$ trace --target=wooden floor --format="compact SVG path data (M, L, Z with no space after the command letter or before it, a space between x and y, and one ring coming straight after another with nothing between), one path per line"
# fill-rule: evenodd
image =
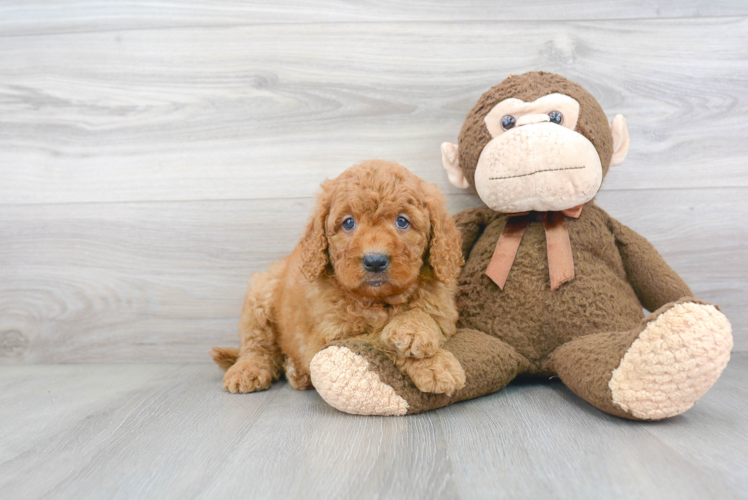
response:
M303 499L572 498L730 499L748 496L748 354L736 354L719 382L695 407L680 417L657 423L632 422L608 416L582 402L560 383L522 382L490 396L420 415L403 417L362 417L343 414L326 405L314 391L300 392L279 381L268 392L233 396L221 390L219 369L209 364L109 365L49 365L0 367L0 499L47 498L232 498Z

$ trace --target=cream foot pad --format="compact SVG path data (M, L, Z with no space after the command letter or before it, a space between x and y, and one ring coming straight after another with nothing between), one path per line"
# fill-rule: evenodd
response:
M661 314L646 327L624 355L618 368L614 370L609 385L614 403L637 418L655 420L675 416L687 410L714 384L729 361L732 342L731 327L726 317L713 306L694 303L680 303Z
M406 415L409 405L392 387L382 382L377 374L369 369L369 362L346 347L332 346L317 353L311 362L311 376L314 387L324 400L336 409L350 414L369 415Z

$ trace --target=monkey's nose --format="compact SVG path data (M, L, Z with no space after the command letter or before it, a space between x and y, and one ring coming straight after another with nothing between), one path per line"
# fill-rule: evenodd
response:
M387 255L379 253L371 253L365 255L362 260L363 266L367 271L377 273L385 271L390 263L390 259Z

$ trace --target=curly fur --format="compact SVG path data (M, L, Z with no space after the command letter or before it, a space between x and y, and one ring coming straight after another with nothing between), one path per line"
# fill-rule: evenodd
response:
M464 385L464 373L458 362L438 364L446 367L443 373L434 370L433 357L453 356L441 348L442 343L455 333L457 314L454 299L457 278L463 262L460 235L449 216L439 190L395 163L373 160L353 166L334 179L324 182L304 235L291 255L271 266L268 272L255 274L246 296L239 325L240 349L215 348L212 353L215 362L225 370L224 387L231 392L242 393L265 389L284 372L291 385L299 390L311 388L309 368L312 357L328 342L365 334L378 334L401 368L420 389L450 394ZM384 273L368 273L361 263L365 253L384 253L390 257L390 265ZM342 222L349 217L355 218L356 228L350 232L342 229ZM401 230L394 223L401 214L409 220L410 227Z

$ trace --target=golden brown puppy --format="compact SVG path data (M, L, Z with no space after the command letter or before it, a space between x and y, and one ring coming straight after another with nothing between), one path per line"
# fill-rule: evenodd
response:
M455 282L462 264L461 238L445 209L444 200L436 187L427 183L396 163L374 160L353 166L334 179L324 182L305 234L290 256L272 265L268 272L255 274L245 298L239 326L240 349L215 348L211 354L218 365L225 370L224 387L232 393L244 393L266 389L284 372L289 382L296 389L311 389L310 360L329 341L365 334L378 334L399 367L421 391L451 394L465 384L464 371L452 354L440 348L445 339L453 335L458 315L454 302Z

